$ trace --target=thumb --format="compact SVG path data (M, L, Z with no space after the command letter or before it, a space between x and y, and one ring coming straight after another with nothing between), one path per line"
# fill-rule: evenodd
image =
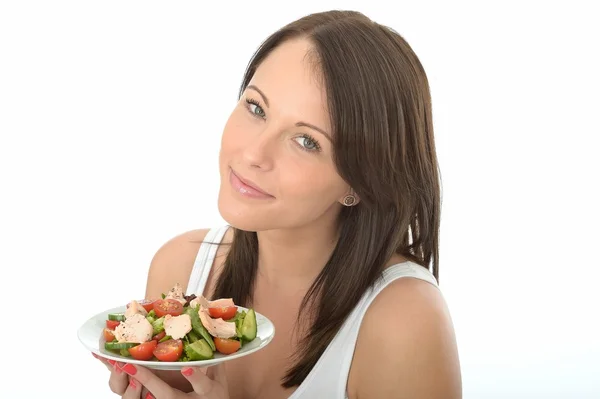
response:
M202 395L206 395L207 399L219 399L225 397L218 391L223 391L223 387L219 386L219 383L208 376L198 367L188 367L181 370L182 375L189 381L193 388L195 393Z

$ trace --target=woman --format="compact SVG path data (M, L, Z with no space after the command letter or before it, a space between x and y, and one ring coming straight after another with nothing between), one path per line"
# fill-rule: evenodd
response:
M428 83L423 67L407 43L392 30L373 22L360 13L335 11L309 15L282 28L266 40L250 62L241 87L240 98L225 127L221 145L219 211L231 228L190 231L172 239L157 251L149 270L146 298L157 298L178 282L185 286L186 292L213 298L232 297L237 304L255 309L273 321L277 332L273 341L260 352L204 370L190 368L177 372L152 372L142 367L119 363L111 365L110 387L124 398L363 398L461 398L460 368L452 322L437 284L440 195Z

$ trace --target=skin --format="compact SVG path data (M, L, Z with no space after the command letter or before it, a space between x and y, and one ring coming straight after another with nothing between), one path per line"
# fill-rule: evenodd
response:
M295 317L304 294L331 254L336 242L335 221L341 209L344 196L353 191L336 172L332 159L329 118L319 72L307 54L311 48L309 42L299 39L287 42L272 52L259 67L248 88L233 111L224 129L220 157L221 186L219 196L219 209L224 219L232 226L258 232L260 249L253 307L273 321L278 332L270 345L252 355L227 362L207 376L199 369L195 369L192 378L176 372L151 372L139 366L132 377L111 364L111 389L127 398L145 397L147 388L158 398L200 397L205 398L287 398L295 389L282 389L280 382L304 330L294 325ZM437 288L421 280L406 278L391 283L377 297L369 308L361 325L347 387L349 399L370 398L452 399L461 397L461 376L453 325L444 299ZM156 253L149 270L146 298L157 298L178 282L185 290L200 243L208 231L195 230L173 238ZM258 185L273 197L265 199L247 198L236 191L229 182L231 170ZM226 256L227 245L219 248L204 294L210 297ZM401 256L395 256L388 261L388 266L405 261ZM305 122L319 128L297 127L298 122ZM134 389L126 383L132 378L140 386ZM231 242L232 234L230 229L222 242ZM248 104L247 100L259 100L259 106ZM226 375L235 376L235 381L226 379ZM196 393L189 396L181 392L192 392Z

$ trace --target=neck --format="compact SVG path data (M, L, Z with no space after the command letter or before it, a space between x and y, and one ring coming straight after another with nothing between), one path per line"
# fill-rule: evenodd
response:
M334 223L325 224L317 222L303 227L289 230L272 230L257 233L259 245L258 276L271 286L286 289L308 289L328 261L336 245L338 233Z

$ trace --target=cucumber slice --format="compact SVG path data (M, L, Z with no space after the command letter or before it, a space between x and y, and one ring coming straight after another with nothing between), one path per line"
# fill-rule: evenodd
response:
M248 342L254 340L257 334L257 328L256 315L253 309L249 309L244 318L240 330L243 339Z
M121 356L128 357L132 356L131 355L128 349L121 349L120 352Z
M192 344L186 345L185 349L186 355L190 361L203 360L207 360L213 358L214 353L208 343L203 339L199 339L201 340L196 341Z
M105 349L108 350L114 350L129 349L138 345L140 344L136 343L132 343L126 342L121 343L117 342L106 342L105 345Z
M124 314L109 314L108 316L108 320L115 321L125 321L125 319L126 319Z

